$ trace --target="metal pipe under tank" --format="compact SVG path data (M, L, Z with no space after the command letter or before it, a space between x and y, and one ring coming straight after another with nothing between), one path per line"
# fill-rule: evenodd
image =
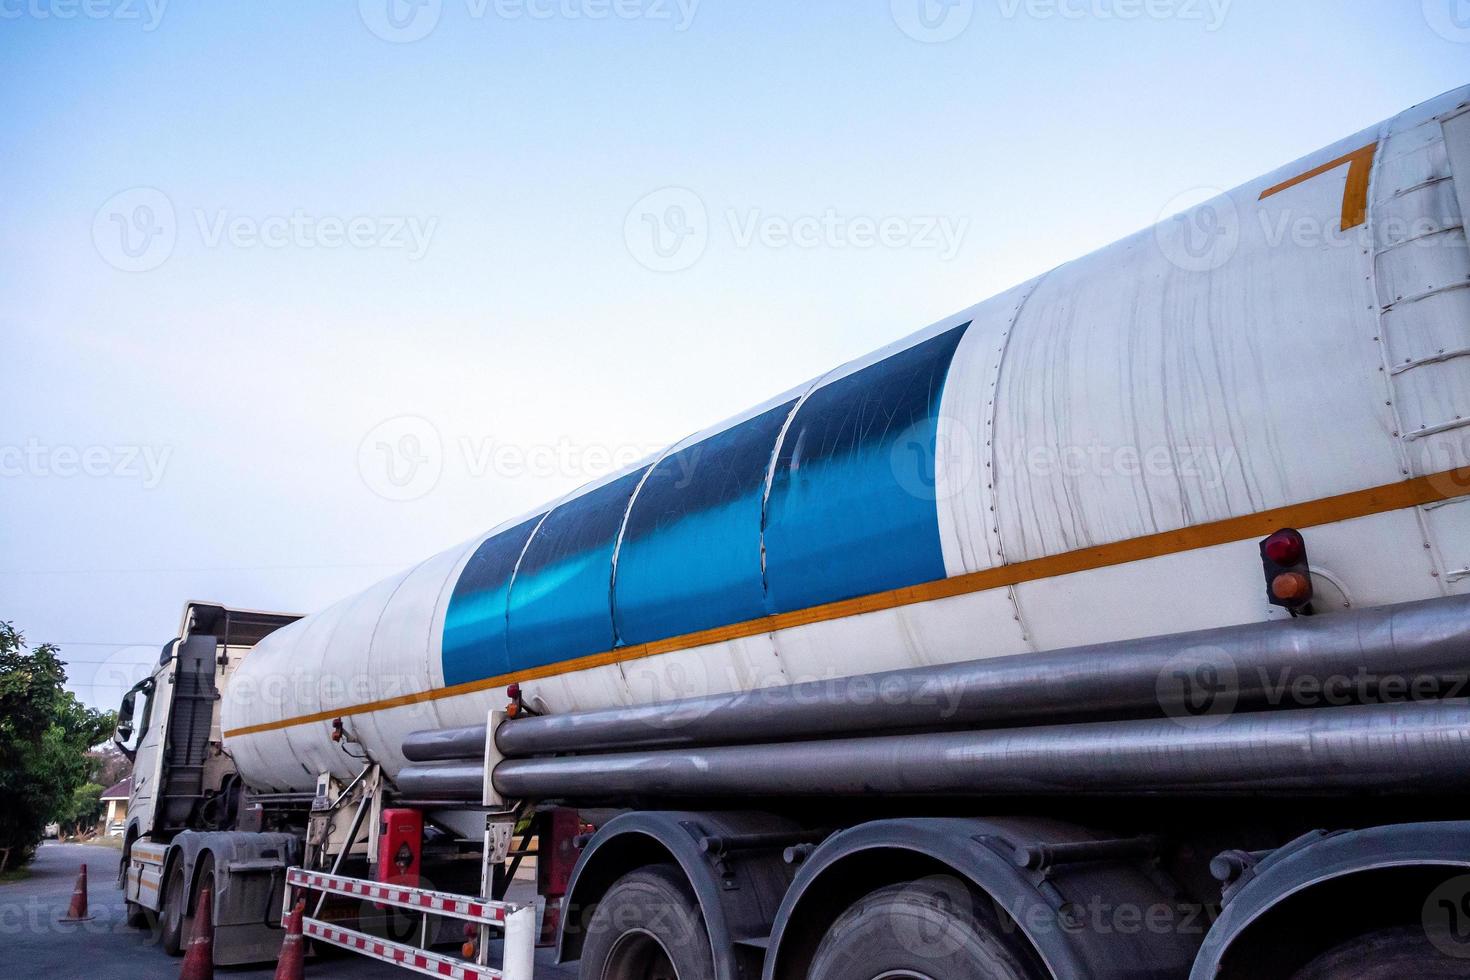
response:
M919 668L607 710L558 714L507 721L497 732L497 749L510 758L549 753L770 742L918 729L1011 726L1107 718L1194 714L1203 695L1214 696L1217 710L1251 710L1291 704L1290 685L1301 679L1340 682L1319 694L1320 703L1340 705L1451 696L1465 689L1470 672L1470 596L1456 596L1273 622L1266 622L926 668ZM415 762L479 759L484 755L485 726L412 733L402 745L405 756Z
M1459 700L1211 716L1201 719L1164 719L675 750L509 760L495 767L494 787L507 798L593 800L607 798L982 795L1037 796L1066 794L1285 795L1343 792L1452 792L1470 787L1470 702ZM482 773L451 766L438 771L461 792L480 793Z
M1065 725L991 731L965 731L738 746L506 760L494 769L495 789L510 799L572 799L747 796L986 795L1036 796L1066 794L1152 793L1176 795L1293 794L1344 791L1453 791L1470 787L1470 700L1457 700ZM479 799L484 771L480 764L449 762L407 767L397 777L401 793L445 799Z

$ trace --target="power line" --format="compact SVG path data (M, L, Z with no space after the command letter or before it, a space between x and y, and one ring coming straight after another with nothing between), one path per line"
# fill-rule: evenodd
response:
M138 659L135 663L140 664L157 656L164 643L152 641L144 643L82 641L49 641L29 645L26 652L33 652L39 646L51 646L57 648L57 658L67 665L78 664L88 664L97 665L110 663L129 664L129 660L118 660L116 655L99 659L68 656L65 647L110 647L120 651L130 648L143 648L139 651L147 656Z
M152 661L162 648L163 643L152 641L145 643L110 642L92 641L50 641L30 645L26 651L33 653L36 648L42 646L51 646L57 648L56 658L66 665L92 665L115 664L119 666L143 666ZM120 651L130 648L142 648L138 651L145 656L134 659L120 659L115 655L101 659L68 656L65 647L111 647Z
M361 563L231 566L128 568L19 569L0 569L0 576L87 575L194 573L201 572L268 571L312 571L340 569L406 568L415 562L374 562Z
M138 666L144 666L156 659L152 657L135 661L116 661L111 659L103 660L74 659L63 656L59 658L66 666L77 665L90 665L97 666L108 664L125 667Z

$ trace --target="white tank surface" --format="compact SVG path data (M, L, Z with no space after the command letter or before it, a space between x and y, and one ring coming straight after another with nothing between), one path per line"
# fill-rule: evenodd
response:
M335 717L391 777L404 763L400 742L413 730L480 724L514 681L537 710L559 713L1265 620L1286 613L1267 603L1256 541L1284 525L1305 529L1320 611L1425 598L1470 589L1470 264L1462 215L1470 212L1470 87L1446 95L971 308L718 426L265 638L240 667L224 697L225 742L249 784L260 790L308 790L322 769L350 776L361 750L331 741Z

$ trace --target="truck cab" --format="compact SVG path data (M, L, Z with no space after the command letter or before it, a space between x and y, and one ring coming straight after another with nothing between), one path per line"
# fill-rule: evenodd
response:
M158 912L168 844L182 831L228 830L235 823L242 790L232 760L223 752L220 728L219 694L240 662L262 638L297 619L299 615L227 608L217 603L191 601L185 604L177 637L164 644L152 671L127 692L120 704L114 742L133 762L134 769L120 875L131 919L139 919L148 911Z

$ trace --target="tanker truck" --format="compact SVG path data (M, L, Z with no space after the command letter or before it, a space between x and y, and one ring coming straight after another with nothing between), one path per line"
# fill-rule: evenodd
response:
M964 980L1470 977L1470 249L1470 86L1430 101L840 367L304 619L191 602L179 634L122 708L119 737L138 761L121 877L130 911L176 953L208 887L220 962L271 958L284 909L301 907L308 939L446 977L530 976L533 945L549 945L586 980ZM535 899L507 890L535 859Z

